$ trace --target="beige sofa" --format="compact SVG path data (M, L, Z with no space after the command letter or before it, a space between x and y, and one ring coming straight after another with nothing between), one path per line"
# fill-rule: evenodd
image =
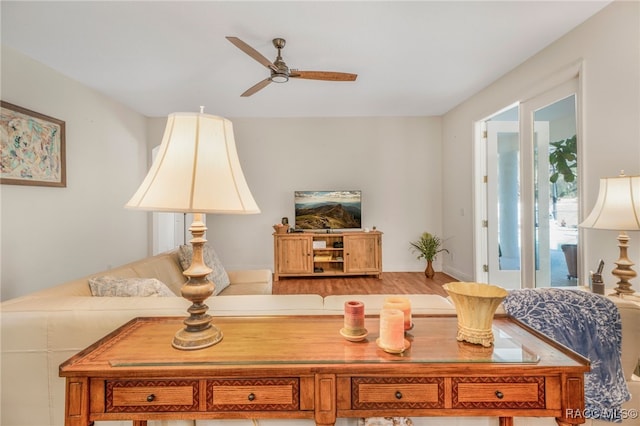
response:
M64 416L64 380L58 377L58 367L65 360L127 321L138 316L185 316L189 302L180 297L92 297L88 287L88 276L22 297L6 301L1 304L1 390L0 424L6 426L31 425L62 425ZM367 314L377 314L386 295L347 295L322 297L318 295L271 295L271 271L266 270L228 272L231 283L219 296L211 297L207 302L213 316L244 315L286 315L343 314L344 301L356 299L364 302ZM184 279L175 250L94 275L110 275L122 277L156 277L177 293ZM640 354L640 303L617 301L623 320L623 359L626 377L630 379ZM455 314L455 308L448 299L434 295L403 295L410 298L413 312L426 314L437 313ZM413 418L414 425L462 425L468 423L497 426L497 419L447 419ZM249 420L211 421L163 422L170 425L209 426L228 424L235 426L255 425ZM640 409L640 382L629 383L635 399L627 404L627 408ZM295 426L313 424L305 420L278 421L259 420L260 426L288 424ZM516 425L538 424L534 419L516 419ZM356 425L357 419L339 419L338 425ZM626 419L623 426L639 425L638 419ZM540 424L551 425L556 423L548 419L540 419ZM118 421L104 424L117 425Z

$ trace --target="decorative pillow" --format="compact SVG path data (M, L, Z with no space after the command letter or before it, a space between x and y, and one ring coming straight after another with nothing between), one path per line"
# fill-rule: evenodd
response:
M230 279L219 258L212 247L207 243L205 243L203 252L204 262L212 271L207 278L215 284L214 296L218 295L223 290L230 284ZM192 246L190 245L181 245L179 248L179 259L182 269L185 270L191 265L193 253Z
M148 297L152 296L159 297L175 297L175 294L163 283L155 278L120 278L112 276L101 276L89 279L89 285L93 296L104 297L110 296L121 297Z

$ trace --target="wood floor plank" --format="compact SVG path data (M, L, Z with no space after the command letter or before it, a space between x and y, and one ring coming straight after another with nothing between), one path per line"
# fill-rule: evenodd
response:
M278 281L274 281L272 294L318 294L324 297L330 295L371 294L435 294L447 297L442 285L457 280L441 272L436 272L433 279L427 279L423 272L383 272L380 279L373 277L324 277L302 278L282 278Z

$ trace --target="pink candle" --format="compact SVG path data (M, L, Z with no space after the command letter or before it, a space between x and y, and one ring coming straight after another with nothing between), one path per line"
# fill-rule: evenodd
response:
M347 301L344 305L344 325L345 333L353 335L359 335L364 333L364 322L365 316L363 303L358 301Z
M412 325L411 308L411 304L409 299L404 297L391 296L384 299L383 309L397 309L402 311L404 315L404 330L410 330Z
M403 312L397 309L382 309L380 315L380 333L379 344L384 348L394 350L402 350L404 347L404 316Z

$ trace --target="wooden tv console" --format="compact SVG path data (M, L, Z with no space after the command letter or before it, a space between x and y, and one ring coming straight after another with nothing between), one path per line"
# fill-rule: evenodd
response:
M419 316L413 317L414 327L405 337L410 346L401 354L389 354L378 347L379 317L367 317L364 323L370 334L361 342L346 341L338 332L344 324L343 316L216 317L215 322L225 336L219 344L200 350L184 351L172 348L171 342L176 331L182 327L182 318L139 318L133 320L60 365L60 375L66 378L65 426L87 426L96 421L133 420L134 426L145 426L149 420L194 419L250 419L254 418L311 419L318 425L334 425L338 417L429 416L499 416L501 426L513 426L513 416L555 417L559 426L584 424L584 373L590 370L588 360L506 316L494 318L495 345L489 348L456 341L457 316Z
M382 233L378 231L371 232L293 233L279 234L274 232L274 280L278 281L280 277L325 276L371 275L379 278L382 271L382 254L381 239Z

